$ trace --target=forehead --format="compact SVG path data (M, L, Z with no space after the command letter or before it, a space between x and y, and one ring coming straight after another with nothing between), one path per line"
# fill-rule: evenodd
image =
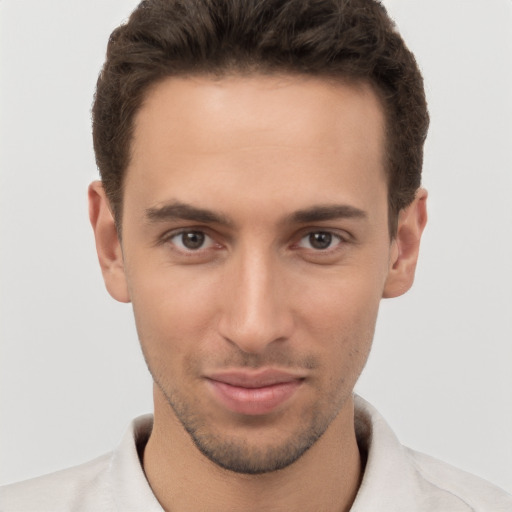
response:
M316 143L328 144L337 143L340 129L346 128L344 137L362 137L380 143L384 122L380 101L370 85L365 83L348 83L340 80L316 78L300 75L235 75L217 79L201 75L197 76L169 78L151 87L135 118L135 143L132 149L136 151L138 146L148 143L153 131L170 132L178 126L180 132L167 142L182 149L184 141L197 145L204 151L217 149L214 135L221 131L231 137L223 143L239 147L245 143L244 137L249 129L251 136L260 135L262 139L273 139L276 144L290 140L312 146ZM375 130L367 131L373 121Z
M166 79L150 90L135 119L131 161L127 170L125 194L153 204L171 199L178 191L186 196L180 199L191 201L207 187L209 191L225 194L237 189L240 196L249 189L255 194L292 204L298 191L318 189L317 194L329 196L329 188L339 194L385 187L384 158L384 117L379 100L369 85L346 83L307 77L306 76L236 76L213 79L204 76Z

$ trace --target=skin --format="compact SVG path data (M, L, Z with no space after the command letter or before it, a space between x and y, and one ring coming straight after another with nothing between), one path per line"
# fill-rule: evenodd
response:
M353 388L370 352L380 299L402 294L412 285L422 230L426 222L426 191L419 189L415 201L400 214L397 234L391 241L388 230L387 185L384 170L384 119L381 105L370 87L303 77L254 75L227 77L215 80L205 77L170 78L152 88L136 117L131 160L126 176L123 203L122 243L118 237L108 203L100 182L93 183L89 190L91 220L106 286L116 300L132 303L143 352L154 379L155 426L145 450L143 464L150 485L165 510L303 510L320 511L349 510L361 480L361 462L354 430ZM266 369L283 371L297 382L290 397L266 413L235 412L218 399L211 378L225 371L242 371L251 377Z

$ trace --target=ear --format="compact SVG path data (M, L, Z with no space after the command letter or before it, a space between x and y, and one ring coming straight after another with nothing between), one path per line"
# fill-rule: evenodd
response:
M121 302L130 302L130 298L126 279L122 249L113 216L110 209L110 205L100 181L96 181L91 183L88 190L89 210L90 221L94 232L98 257L104 280L107 290L113 298Z
M399 213L398 225L396 236L392 243L390 267L383 293L383 298L388 298L400 296L410 289L413 283L418 256L421 237L427 221L427 211L426 207L427 193L425 189L419 188L413 202Z

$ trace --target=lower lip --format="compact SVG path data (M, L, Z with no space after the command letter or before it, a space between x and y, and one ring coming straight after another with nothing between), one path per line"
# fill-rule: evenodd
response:
M259 415L268 414L290 399L302 384L302 380L294 380L290 382L280 383L268 386L257 388L247 388L229 385L223 382L212 380L207 380L216 397L223 405L232 411L240 414L249 415Z

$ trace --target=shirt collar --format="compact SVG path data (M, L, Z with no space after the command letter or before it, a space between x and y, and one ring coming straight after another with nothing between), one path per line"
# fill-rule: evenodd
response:
M403 512L432 510L432 500L440 499L446 493L427 481L417 469L408 449L402 446L383 418L367 401L355 395L355 421L356 433L360 450L367 457L363 478L354 503L350 512L365 512L377 510L381 512ZM109 469L109 482L117 509L124 512L163 512L162 508L149 486L142 467L140 456L151 432L153 420L152 414L134 419L118 447L114 452Z
M153 415L144 415L133 420L118 447L114 452L109 469L109 475L110 487L117 510L125 512L163 512L163 509L154 495L147 480L139 456L142 452L152 430L153 420Z
M379 413L367 402L359 396L355 396L355 419L356 435L360 449L367 454L367 460L362 482L352 508L350 512L360 512L372 510L400 512L406 512L423 510L419 501L420 497L425 495L422 489L424 483L415 470L406 452L406 448L401 445L393 432Z

